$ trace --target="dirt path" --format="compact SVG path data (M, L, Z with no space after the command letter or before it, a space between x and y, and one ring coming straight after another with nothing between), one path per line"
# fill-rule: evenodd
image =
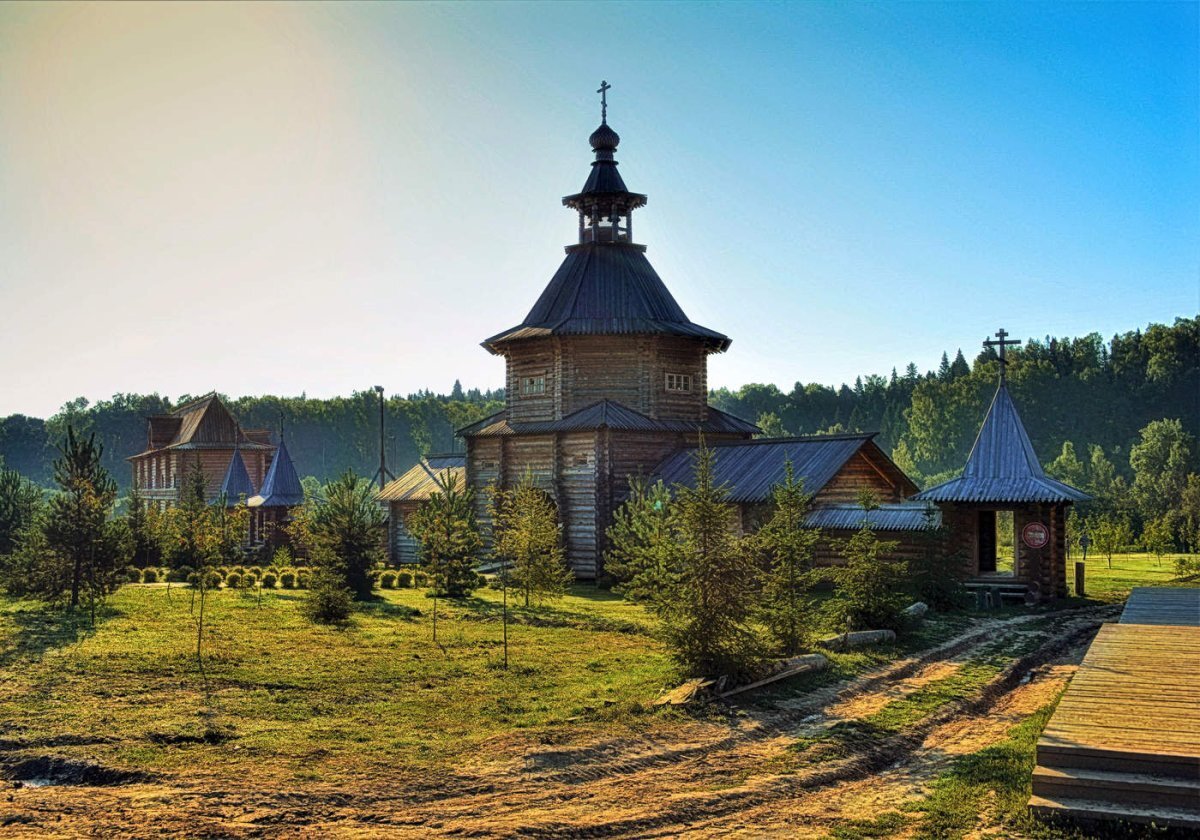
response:
M1002 740L1011 727L1053 699L1062 689L1100 621L1113 618L1111 607L1065 613L1052 634L1033 638L1025 628L1034 618L982 623L943 646L863 675L850 683L818 690L769 708L731 706L725 719L698 720L665 734L600 741L559 733L562 743L542 743L536 735L511 735L482 751L474 761L438 778L369 778L342 788L315 786L292 792L231 787L228 779L188 779L186 783L18 790L0 802L0 813L25 817L0 828L11 836L80 835L160 836L173 833L226 837L320 836L613 837L740 836L820 837L848 819L870 819L925 794L928 784L960 757ZM912 725L845 743L843 752L813 763L797 762L797 743L838 723L859 721L958 671L966 661L1007 641L1025 640L1027 653L972 694L941 705Z

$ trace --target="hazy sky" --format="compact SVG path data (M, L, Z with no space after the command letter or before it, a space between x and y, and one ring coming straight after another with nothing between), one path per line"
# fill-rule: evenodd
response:
M381 384L393 393L502 385L503 364L477 342L520 321L557 268L576 223L559 199L583 186L591 156L585 139L598 123L597 83L610 81L610 121L623 138L618 156L628 186L651 197L634 226L654 265L692 320L731 335L733 348L710 362L711 384L839 382L913 362L935 367L943 349L977 352L979 340L1002 324L1019 337L1122 331L1200 311L1200 73L1197 4L689 4L616 4L3 4L0 18L0 411L48 416L69 398L125 392L334 395Z

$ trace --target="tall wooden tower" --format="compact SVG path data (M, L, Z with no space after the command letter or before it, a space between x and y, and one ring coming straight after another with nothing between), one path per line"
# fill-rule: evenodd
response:
M646 205L646 196L627 190L614 157L620 138L606 122L606 107L601 124L589 139L595 158L582 190L561 200L578 215L578 242L566 247L566 258L522 323L483 341L484 348L506 358L506 409L459 432L467 442L467 474L483 512L488 484L513 485L527 472L556 501L570 563L579 578L591 578L601 573L604 533L633 473L648 474L660 460L682 446L694 445L700 433L710 442L747 439L757 430L753 425L712 408L707 403L707 356L728 349L730 338L689 321L632 237L632 213Z

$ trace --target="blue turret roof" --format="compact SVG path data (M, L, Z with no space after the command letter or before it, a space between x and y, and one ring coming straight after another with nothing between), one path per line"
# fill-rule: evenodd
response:
M254 495L254 489L247 470L239 450L235 449L221 486L221 494L225 497L227 505L231 507L236 505L244 499L248 499Z
M281 440L258 495L250 499L248 503L249 507L287 507L298 506L304 502L303 490L285 443Z
M921 501L987 503L1087 501L1091 498L1088 494L1045 475L1003 379L997 390L966 464L962 476L916 494L913 499Z

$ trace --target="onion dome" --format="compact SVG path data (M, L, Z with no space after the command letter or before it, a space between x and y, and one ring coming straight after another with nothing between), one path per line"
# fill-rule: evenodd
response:
M615 152L620 141L618 133L609 126L606 122L604 122L589 136L589 142L594 152Z

